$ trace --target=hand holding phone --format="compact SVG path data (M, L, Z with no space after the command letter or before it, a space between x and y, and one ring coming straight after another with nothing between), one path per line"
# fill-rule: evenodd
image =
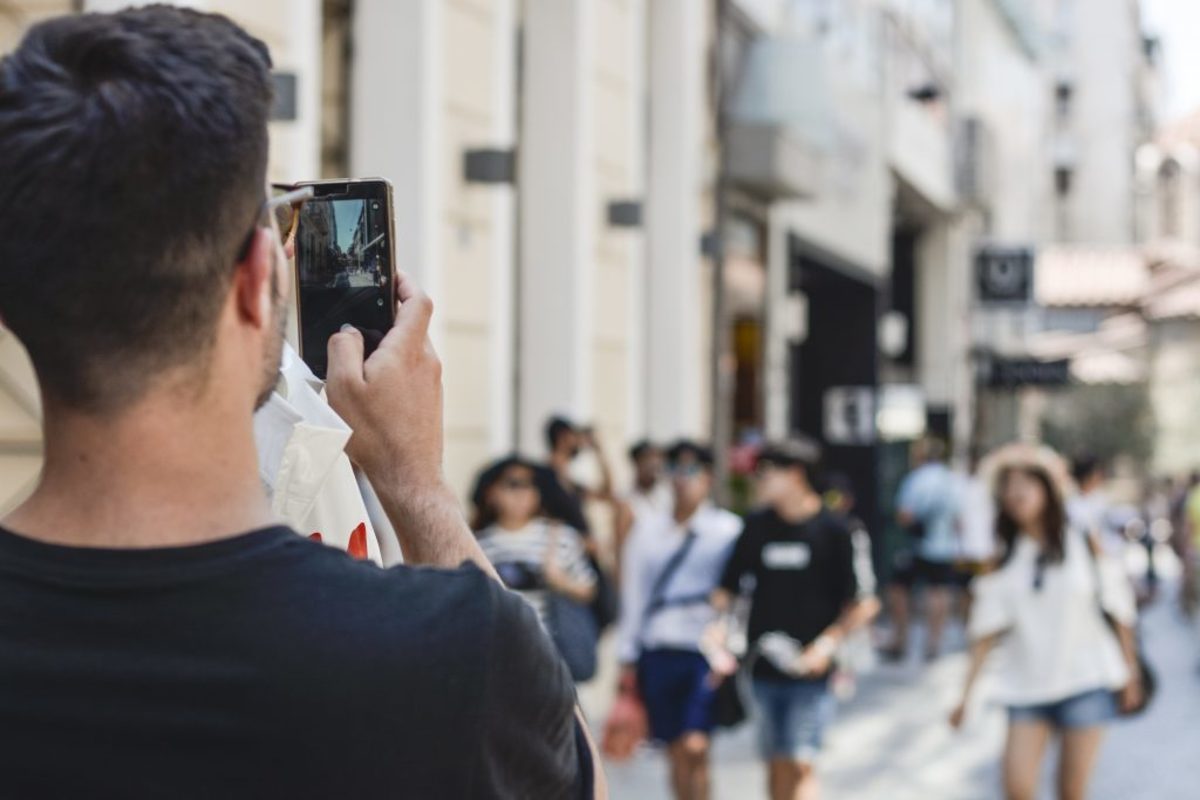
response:
M358 330L349 326L331 337L328 344L328 373L326 389L330 405L354 431L345 451L353 462L360 466L377 487L402 487L404 492L419 494L442 488L443 417L442 402L441 365L427 333L433 304L404 274L398 274L395 322L372 354L366 356L364 338Z

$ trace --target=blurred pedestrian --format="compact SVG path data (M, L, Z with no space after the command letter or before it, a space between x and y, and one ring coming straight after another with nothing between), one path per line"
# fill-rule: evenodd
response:
M549 460L537 470L536 476L544 514L565 523L581 535L596 577L596 592L591 607L598 628L602 631L608 628L616 621L618 608L617 592L610 574L610 566L616 559L615 552L606 552L593 533L586 507L588 501L614 503L611 470L605 451L592 428L578 425L565 417L555 416L548 420L544 430ZM572 466L582 453L591 451L601 475L598 485L590 487L576 481L572 473Z
M942 637L950 606L952 593L960 582L954 565L960 554L958 529L961 506L961 483L946 464L946 444L938 438L928 438L915 443L912 453L914 468L902 482L897 498L897 521L908 537L910 560L894 573L888 592L888 608L893 626L893 640L881 653L891 660L903 660L908 649L914 589L923 587L927 627L925 646L925 660L934 660L940 653Z
M581 426L562 416L555 416L546 421L545 436L548 453L547 464L540 470L539 479L546 513L568 524L586 538L591 536L591 526L586 513L586 503L592 501L610 502L613 498L613 491L610 465L599 439L591 427ZM577 481L572 473L572 465L584 452L592 452L601 476L598 485L590 487ZM589 540L589 547L593 553L597 552L595 543Z
M508 588L519 593L532 606L547 629L577 682L589 680L595 675L597 629L587 608L596 593L596 574L588 559L578 532L563 523L545 517L536 480L536 465L515 455L497 461L480 473L472 496L475 507L474 528L482 550Z
M1107 471L1103 461L1089 454L1076 456L1071 465L1071 473L1077 492L1068 500L1067 509L1068 517L1071 523L1097 537L1097 541L1111 554L1119 557L1125 550L1127 543L1122 525L1116 524L1111 503L1103 489L1107 480Z
M622 590L622 615L618 631L618 653L622 666L620 692L627 697L635 694L644 702L652 739L667 744L672 789L677 800L707 800L710 791L709 758L710 735L715 726L714 702L718 681L702 647L704 634L717 616L708 602L743 524L737 516L714 505L709 498L713 486L712 453L708 448L689 441L678 442L667 451L667 468L674 493L671 514L653 513L637 519L625 549Z
M1009 726L1002 767L1007 798L1032 799L1037 793L1044 753L1052 736L1060 739L1058 795L1065 800L1083 799L1105 728L1122 712L1134 711L1143 704L1144 695L1133 630L1136 619L1135 601L1127 578L1091 535L1069 522L1065 507L1068 478L1062 461L1051 450L1016 444L996 456L997 530L1002 547L998 569L975 582L975 600L969 625L970 663L960 703L951 714L951 725L962 726L974 685L990 653L996 648L1004 661L997 671L996 699L1008 708Z
M614 527L614 549L617 557L615 563L618 568L617 576L619 581L619 567L625 543L636 520L671 512L673 498L670 485L664 478L664 456L661 448L648 440L643 439L632 445L628 454L633 474L632 488L618 501Z
M749 515L711 601L718 612L727 613L748 579L752 582L748 636L750 669L758 717L760 754L768 767L770 797L774 800L813 800L819 793L815 764L836 703L830 687L835 655L846 637L869 622L879 610L869 559L855 543L855 529L847 519L828 510L812 483L818 448L807 440L794 440L765 448L758 461L757 495L764 508Z
M1180 555L1183 567L1183 575L1181 591L1181 608L1189 618L1196 616L1200 603L1200 470L1191 474L1185 494L1180 517L1183 525L1176 537L1176 549Z

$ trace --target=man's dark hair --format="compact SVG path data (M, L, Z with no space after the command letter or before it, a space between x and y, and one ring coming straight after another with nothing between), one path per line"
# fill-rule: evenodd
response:
M556 416L549 419L545 427L545 437L547 445L550 450L556 449L559 439L565 434L577 430L577 427L569 420L564 417Z
M29 351L44 392L55 401L84 411L108 412L140 397L161 371L205 357L215 338L215 325L237 261L265 197L268 122L272 93L268 48L225 17L160 5L109 13L58 17L30 28L18 48L0 63L0 317Z
M1076 457L1072 463L1072 476L1077 485L1080 485L1086 481L1104 468L1103 462L1098 458L1090 454L1083 454Z
M668 463L674 465L685 457L690 457L706 468L712 467L714 460L712 449L691 440L684 439L676 442L670 446L666 453Z
M647 439L641 439L633 444L628 451L628 456L631 461L635 462L640 461L641 458L647 454L658 449L654 443Z

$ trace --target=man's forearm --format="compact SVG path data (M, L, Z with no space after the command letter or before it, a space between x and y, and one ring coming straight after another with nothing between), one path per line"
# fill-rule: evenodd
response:
M828 637L839 642L852 632L869 623L879 613L881 605L878 599L872 596L859 599L849 604L835 622L823 632L822 636Z
M461 507L449 487L442 484L421 490L389 483L373 484L380 503L396 531L405 562L410 564L450 568L457 567L466 561L471 561L487 574L499 580L494 569L483 553L462 514Z

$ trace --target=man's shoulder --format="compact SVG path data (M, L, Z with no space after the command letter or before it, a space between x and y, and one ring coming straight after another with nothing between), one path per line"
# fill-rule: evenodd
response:
M726 538L734 538L743 530L744 524L742 517L726 509L714 505L705 510L700 521L704 528L705 533Z

